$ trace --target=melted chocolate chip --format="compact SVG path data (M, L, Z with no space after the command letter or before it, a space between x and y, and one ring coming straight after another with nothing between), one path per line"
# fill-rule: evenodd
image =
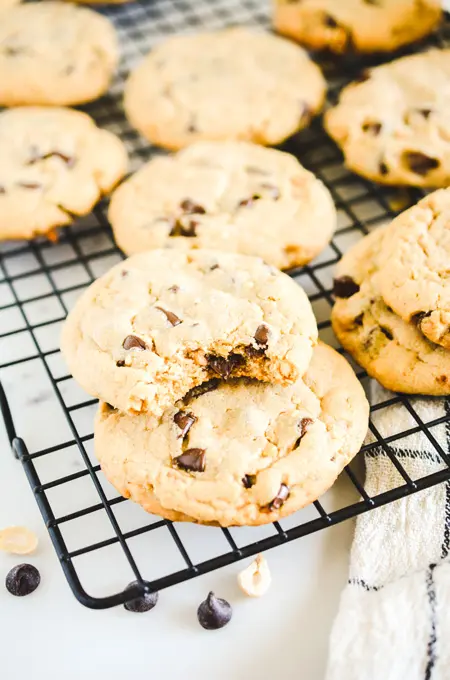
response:
M255 340L258 345L263 345L267 346L268 341L270 332L269 327L264 324L260 324L262 325L259 325L256 331L254 336Z
M253 358L261 358L265 355L266 347L267 346L263 346L256 348L252 345L247 345L242 349L244 349L246 356Z
M186 224L179 219L172 223L172 227L170 233L169 231L169 236L175 236L196 237L196 228L198 225L198 221L194 220L191 220Z
M210 266L210 271L213 271L220 268L218 264L217 263Z
M295 449L299 446L302 439L308 430L309 426L314 423L313 419L309 418L310 417L305 417L300 420L299 425L298 424L300 434L294 446Z
M387 328L383 326L380 326L380 330L389 340L393 340L393 336L390 330Z
M272 511L280 509L284 503L288 499L290 492L289 487L283 483L282 483L275 497L268 506L268 511Z
M381 161L379 164L379 173L383 176L388 174L389 173L389 169L387 165L384 161Z
M123 348L126 350L136 349L139 350L143 350L147 349L145 342L136 336L132 335L128 335L123 342Z
M43 187L40 183L30 182L19 182L15 183L20 187L26 189L38 189Z
M125 361L123 360L119 360L116 362L116 366L119 367L124 367L125 365Z
M245 364L245 358L240 354L234 353L230 353L227 357L211 354L206 355L209 370L225 380L229 378L235 370L241 367Z
M329 28L337 28L338 26L338 22L331 15L327 14L325 14L323 20L324 25Z
M169 322L173 327L178 325L182 323L182 320L178 317L172 312L165 309L159 306L155 307L164 314Z
M183 402L186 406L192 401L202 395L209 392L214 390L218 387L220 382L218 378L213 378L189 390L183 398Z
M256 475L250 475L246 474L242 479L243 486L247 489L251 488L256 482Z
M53 157L58 158L64 162L68 167L73 167L75 163L75 159L60 152L56 151L54 151L44 154L39 154L33 155L33 157L28 161L27 165L32 165L42 160L46 160Z
M427 311L429 312L422 311L415 314L411 317L411 321L419 326L420 326L421 323L423 319L431 315L431 312Z
M180 207L185 213L190 214L205 214L206 210L200 205L191 200L192 199L187 198L181 202Z
M352 296L358 292L360 288L358 284L354 281L352 277L345 275L334 279L333 293L336 297L341 298L348 298Z
M197 419L192 413L182 411L178 411L174 416L173 419L175 423L181 430L181 432L178 436L178 438L184 438L190 429Z
M440 166L440 161L421 152L409 151L403 153L403 161L413 173L424 176L430 171L435 169Z
M197 448L190 448L179 456L173 459L177 466L183 470L195 472L203 472L205 468L205 449Z
M354 321L355 326L362 326L363 324L364 312L363 312L358 315L358 316L354 318L353 323Z
M373 136L378 136L382 128L382 124L378 122L367 122L362 125L362 130L367 133L371 134Z

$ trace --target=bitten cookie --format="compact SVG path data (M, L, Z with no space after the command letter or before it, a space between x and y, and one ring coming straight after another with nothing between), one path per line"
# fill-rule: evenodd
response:
M273 145L279 143L308 124L311 117L321 109L324 100L326 84L321 72L302 48L271 34L240 28L233 28L215 32L173 37L156 47L131 75L126 85L124 105L127 117L143 136L158 145L176 150L199 140L243 140L265 145Z
M280 32L314 49L326 48L337 53L355 51L364 53L392 51L426 36L436 28L442 17L441 0L278 0L274 0L274 26Z
M450 350L450 189L442 189L431 194L414 206L397 217L392 223L384 238L383 255L380 265L380 291L386 303L406 321L413 321L429 340Z
M87 392L125 411L160 413L195 387L215 377L224 378L246 376L288 384L298 379L307 369L317 337L317 328L310 304L303 290L289 277L257 258L214 251L199 250L186 253L167 249L138 254L115 266L86 290L67 319L63 332L62 350L74 377Z
M110 204L109 217L117 243L125 253L130 254L160 247L183 249L209 248L259 256L269 263L283 269L307 263L319 253L330 240L336 224L336 212L329 192L315 176L303 168L296 158L286 153L243 142L199 142L171 157L160 156L153 159L115 191Z
M49 232L55 227L71 223L74 217L89 213L101 196L109 192L127 170L127 153L121 141L110 132L99 129L87 114L70 109L38 107L21 107L0 112L0 239L28 238Z
M430 187L447 186L450 182L450 119L448 115L450 96L448 85L450 77L450 50L434 50L402 58L369 71L364 82L351 84L342 91L338 104L327 112L325 119L326 129L342 149L348 167L358 173L375 181L385 184Z
M395 391L439 396L450 394L450 353L441 347L427 340L414 323L405 322L386 305L380 293L380 280L379 264L383 256L383 240L389 228L379 228L363 239L344 255L337 268L334 291L336 299L331 318L333 329L343 346L370 375L375 378L386 388Z
M57 2L39 2L19 5L10 9L2 17L0 24L0 106L35 105L74 105L94 100L107 90L118 60L118 45L114 27L107 18L89 9Z
M121 494L140 504L148 511L171 519L230 525L257 525L275 521L312 502L329 488L343 468L359 450L367 430L369 407L362 388L348 363L330 347L320 344L314 350L312 361L304 378L287 387L242 379L216 385L212 390L170 407L159 420L144 416L125 415L105 404L101 404L95 426L95 451L106 476Z

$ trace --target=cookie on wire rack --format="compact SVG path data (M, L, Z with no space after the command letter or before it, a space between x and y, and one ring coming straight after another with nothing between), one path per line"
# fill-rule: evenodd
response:
M95 452L105 475L121 494L142 505L147 511L175 521L191 521L224 526L237 525L259 525L275 521L314 501L332 485L340 472L359 450L367 431L369 407L362 387L346 360L330 347L320 343L314 350L313 358L304 378L287 387L243 379L214 385L209 391L178 402L157 419L144 415L126 415L106 404L101 404L95 423Z
M450 49L433 49L428 51L401 58L370 70L365 74L363 82L352 83L343 89L337 104L325 114L325 126L328 132L342 149L346 165L352 170L365 177L382 184L433 187L447 186L450 182L450 119L448 113L450 98L448 84L450 77Z
M157 145L177 150L199 140L243 140L265 145L276 145L310 123L311 117L320 111L324 102L326 82L319 68L302 48L280 37L243 28L233 28L213 32L175 36L156 46L131 74L126 84L124 103L126 114L131 124L146 138Z
M281 269L302 265L314 258L329 242L336 226L336 213L331 196L321 181L301 166L295 157L283 152L243 142L197 142L173 156L156 156L113 193L108 215L117 243L125 253L130 254L161 247L187 250L199 248L209 248L258 256Z

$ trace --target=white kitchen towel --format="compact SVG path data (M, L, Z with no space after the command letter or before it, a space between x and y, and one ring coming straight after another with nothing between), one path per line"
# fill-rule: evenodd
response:
M450 483L446 482L364 514L358 518L351 554L349 579L342 595L337 616L332 630L326 680L450 680ZM425 433L418 431L391 443L391 449L413 481L447 466ZM379 447L365 455L366 471L365 489L372 496L405 483L386 453ZM372 419L375 426L383 437L418 427L417 421L402 403L372 412ZM416 412L425 424L450 415L449 405L443 399L410 399ZM430 435L445 453L449 451L450 429L448 422L431 427ZM374 385L372 403L379 403L390 394Z

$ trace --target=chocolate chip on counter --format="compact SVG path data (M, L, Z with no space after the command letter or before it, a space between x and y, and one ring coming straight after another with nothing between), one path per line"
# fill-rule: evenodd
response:
M124 367L125 365L125 361L121 359L116 362L116 366L119 367Z
M268 196L274 200L278 200L280 197L280 192L278 187L270 183L264 182L259 185L266 191L268 192L270 196Z
M27 165L32 165L42 160L46 160L53 157L58 158L64 162L68 167L73 167L75 163L75 159L73 157L69 156L57 151L52 151L45 154L36 154L28 161Z
M256 482L256 475L250 475L246 474L242 479L243 486L247 489L251 488Z
M373 136L378 136L381 131L383 125L379 122L367 122L362 125L362 130L372 135Z
M267 345L269 337L270 331L267 325L263 324L262 324L260 325L259 325L255 333L254 337L257 344L262 345Z
M8 591L15 596L25 596L30 594L36 590L40 583L40 573L33 565L24 563L13 567L8 573L6 577L5 584Z
M228 624L232 616L232 607L226 600L216 597L213 592L210 592L205 601L202 602L198 608L197 613L198 620L201 626L207 630L215 630L223 627Z
M159 598L159 594L156 590L155 592L151 592L145 593L141 596L135 599L125 602L123 606L128 611L138 613L143 613L149 611L155 607ZM138 581L134 581L128 584L127 589L135 586L139 585Z
M208 362L208 368L214 373L226 381L234 371L245 364L245 359L241 354L231 353L226 357L207 353L206 358Z
M348 298L357 293L360 289L359 285L353 280L353 278L347 275L345 275L334 279L333 292L334 295L339 298Z
M387 175L389 173L389 169L387 165L384 161L381 161L379 164L379 173L383 176Z
M183 470L195 472L203 472L205 468L205 449L197 448L190 448L179 456L173 459L177 466Z
M159 306L155 307L164 314L169 322L173 327L178 325L182 323L182 320L178 317L172 312L165 309Z
M139 350L143 350L147 349L145 342L136 336L132 335L128 335L123 342L123 348L126 350L136 349Z
M300 419L299 426L298 424L300 434L294 446L294 449L298 447L300 444L302 439L308 430L309 426L314 422L312 418L307 417Z
M219 386L220 382L218 378L213 378L189 390L183 398L183 402L186 406L192 401L202 395L211 391L215 390Z
M181 432L178 436L178 438L184 438L189 431L192 426L197 420L196 416L191 413L182 411L178 411L174 416L173 419L175 423L181 430Z
M269 511L272 511L280 509L284 503L288 498L290 494L289 487L283 483L282 483L279 490L274 498L268 506Z
M192 199L187 198L180 203L180 207L185 213L190 214L205 214L206 212L205 208L191 200Z
M430 171L439 167L440 161L421 152L409 151L403 152L403 161L413 173L424 176Z

